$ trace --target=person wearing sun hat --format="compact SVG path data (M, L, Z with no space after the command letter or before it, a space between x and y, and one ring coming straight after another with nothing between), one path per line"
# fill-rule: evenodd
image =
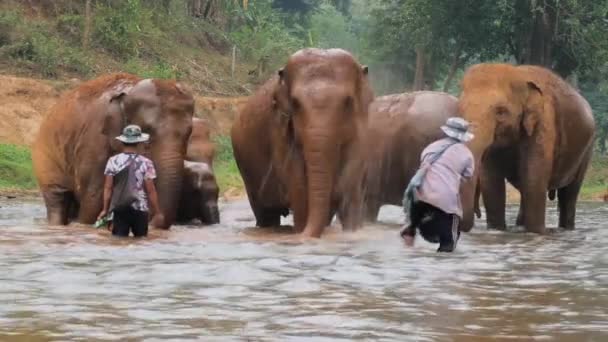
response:
M112 232L113 236L127 237L131 231L135 237L145 237L148 231L149 203L157 216L162 216L159 207L158 198L154 182L156 172L152 161L139 153L139 146L149 140L149 134L143 133L138 125L128 125L123 130L122 134L115 138L123 143L123 151L109 159L104 172L105 176L103 206L102 212L98 216L99 221L110 215L112 219ZM114 191L117 186L121 187L115 194ZM123 198L127 198L127 204ZM124 192L133 192L128 194Z
M469 130L469 122L459 117L453 117L448 119L441 129L447 136L432 143L424 149L421 155L421 165L417 173L412 179L405 192L404 201L405 210L409 211L410 224L400 234L408 246L413 244L417 228L425 240L440 244L438 252L452 252L455 248L460 235L458 227L462 214L462 205L460 201L459 190L462 179L470 179L474 172L474 157L465 143L473 139L474 135Z

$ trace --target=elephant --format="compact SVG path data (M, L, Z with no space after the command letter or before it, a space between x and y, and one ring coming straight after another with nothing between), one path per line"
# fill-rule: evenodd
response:
M244 181L249 201L259 227L279 226L281 222L281 216L287 216L293 210L294 230L305 237L319 238L336 213L344 230L355 230L361 226L363 215L363 190L365 159L362 152L366 143L368 108L375 96L368 82L368 68L360 64L349 52L339 49L310 49L299 50L289 57L286 65L252 95L242 107L231 131L231 136L235 159Z
M396 94L378 97L372 102L369 111L369 126L368 139L372 143L368 144L365 201L366 220L375 221L381 206L385 204L402 205L404 191L420 164L420 155L423 149L431 143L445 136L440 128L448 118L458 114L458 99L446 93L426 91Z
M220 217L218 207L218 202L219 188L213 170L213 162L215 154L215 147L210 138L209 128L204 120L194 118L192 126L192 132L189 140L186 157L184 161L184 175L180 201L177 213L177 222L182 223L187 223L194 219L200 220L202 224L216 224L220 222Z
M542 67L525 65L519 66L485 63L470 67L463 76L461 93L459 99L459 114L470 122L476 136L468 145L475 157L476 173L474 179L462 186L461 193L465 215L461 229L468 232L472 227L474 219L471 208L475 206L475 185L479 183L486 210L486 218L489 228L505 229L506 180L521 193L519 222L527 231L542 234L546 233L545 216L547 198L557 195L559 212L559 228L574 229L577 198L592 155L595 125L591 109L588 103L575 89L554 73Z
M122 144L115 139L126 125L133 124L139 125L143 131L150 134L150 141L144 154L154 162L157 173L156 183L162 215L155 215L152 224L158 228L169 229L175 218L182 180L183 164L188 141L192 128L192 120L194 109L194 98L180 83L168 80L144 79L128 74L117 73L106 75L87 81L63 95L51 109L41 125L32 150L32 156L35 174L45 202L48 220L51 225L65 225L73 220L85 224L93 224L102 207L104 168L109 157L121 150Z

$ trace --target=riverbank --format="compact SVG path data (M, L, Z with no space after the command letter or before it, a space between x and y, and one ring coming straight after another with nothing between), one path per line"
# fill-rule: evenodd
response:
M0 196L21 197L34 197L39 195L35 179L33 175L30 149L26 146L10 144L0 144ZM226 200L246 197L244 185L233 156L232 148L229 136L223 134L219 134L214 137L217 151L214 169L222 197ZM607 192L608 174L608 156L595 156L587 173L585 182L579 198L583 201L602 201ZM507 202L512 203L519 203L519 193L513 188L508 185L507 194Z

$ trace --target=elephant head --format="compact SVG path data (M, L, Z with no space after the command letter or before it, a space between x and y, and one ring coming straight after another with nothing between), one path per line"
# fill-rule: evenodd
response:
M120 134L123 127L130 124L135 124L140 126L144 132L150 134L150 140L147 152L153 161L157 171L157 177L156 182L161 210L165 218L164 222L153 220L153 224L159 228L168 229L175 218L182 182L183 172L183 163L186 152L188 140L191 133L194 102L192 95L179 84L172 81L147 79L139 81L131 87L122 89L111 96L109 109L104 120L102 132L107 136L113 149L117 148L114 137Z
M464 184L461 192L464 216L461 229L468 232L473 226L473 216L480 166L483 156L490 148L511 146L519 141L524 137L530 137L535 133L544 110L544 96L539 86L525 74L513 66L505 64L480 64L470 68L465 74L462 83L462 90L459 100L459 111L461 116L470 122L475 138L467 144L475 157L476 175L472 180Z
M363 128L367 125L368 107L373 98L373 94L368 84L367 76L368 68L359 64L350 53L339 49L322 50L318 49L306 49L298 52L290 57L285 67L278 72L276 91L274 97L276 111L287 123L287 138L292 149L299 153L304 164L307 208L306 225L303 232L312 236L319 236L324 228L330 224L334 197L339 176L351 150L360 140Z
M195 210L198 214L198 216L204 224L216 224L220 222L220 218L218 206L219 188L212 169L206 162L193 162L184 160L185 178L185 187L188 189L187 193L190 201L194 201L196 206Z

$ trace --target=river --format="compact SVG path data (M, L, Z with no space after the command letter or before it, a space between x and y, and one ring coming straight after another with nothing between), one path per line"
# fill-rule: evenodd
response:
M576 231L557 231L545 237L524 233L514 228L506 232L488 231L482 226L462 236L456 252L449 254L435 253L437 247L418 238L413 248L404 248L398 237L398 225L403 218L399 207L385 207L381 212L381 222L354 233L340 233L335 227L320 241L300 244L287 234L250 228L255 221L245 200L221 204L222 224L210 227L174 227L169 232L155 231L145 240L120 240L109 237L106 232L83 226L49 227L45 225L44 208L40 201L0 201L0 341L405 341L493 341L510 340L575 341L608 341L608 207L601 204L580 204ZM549 208L548 226L556 226L556 210ZM510 207L507 213L512 223L517 209Z

